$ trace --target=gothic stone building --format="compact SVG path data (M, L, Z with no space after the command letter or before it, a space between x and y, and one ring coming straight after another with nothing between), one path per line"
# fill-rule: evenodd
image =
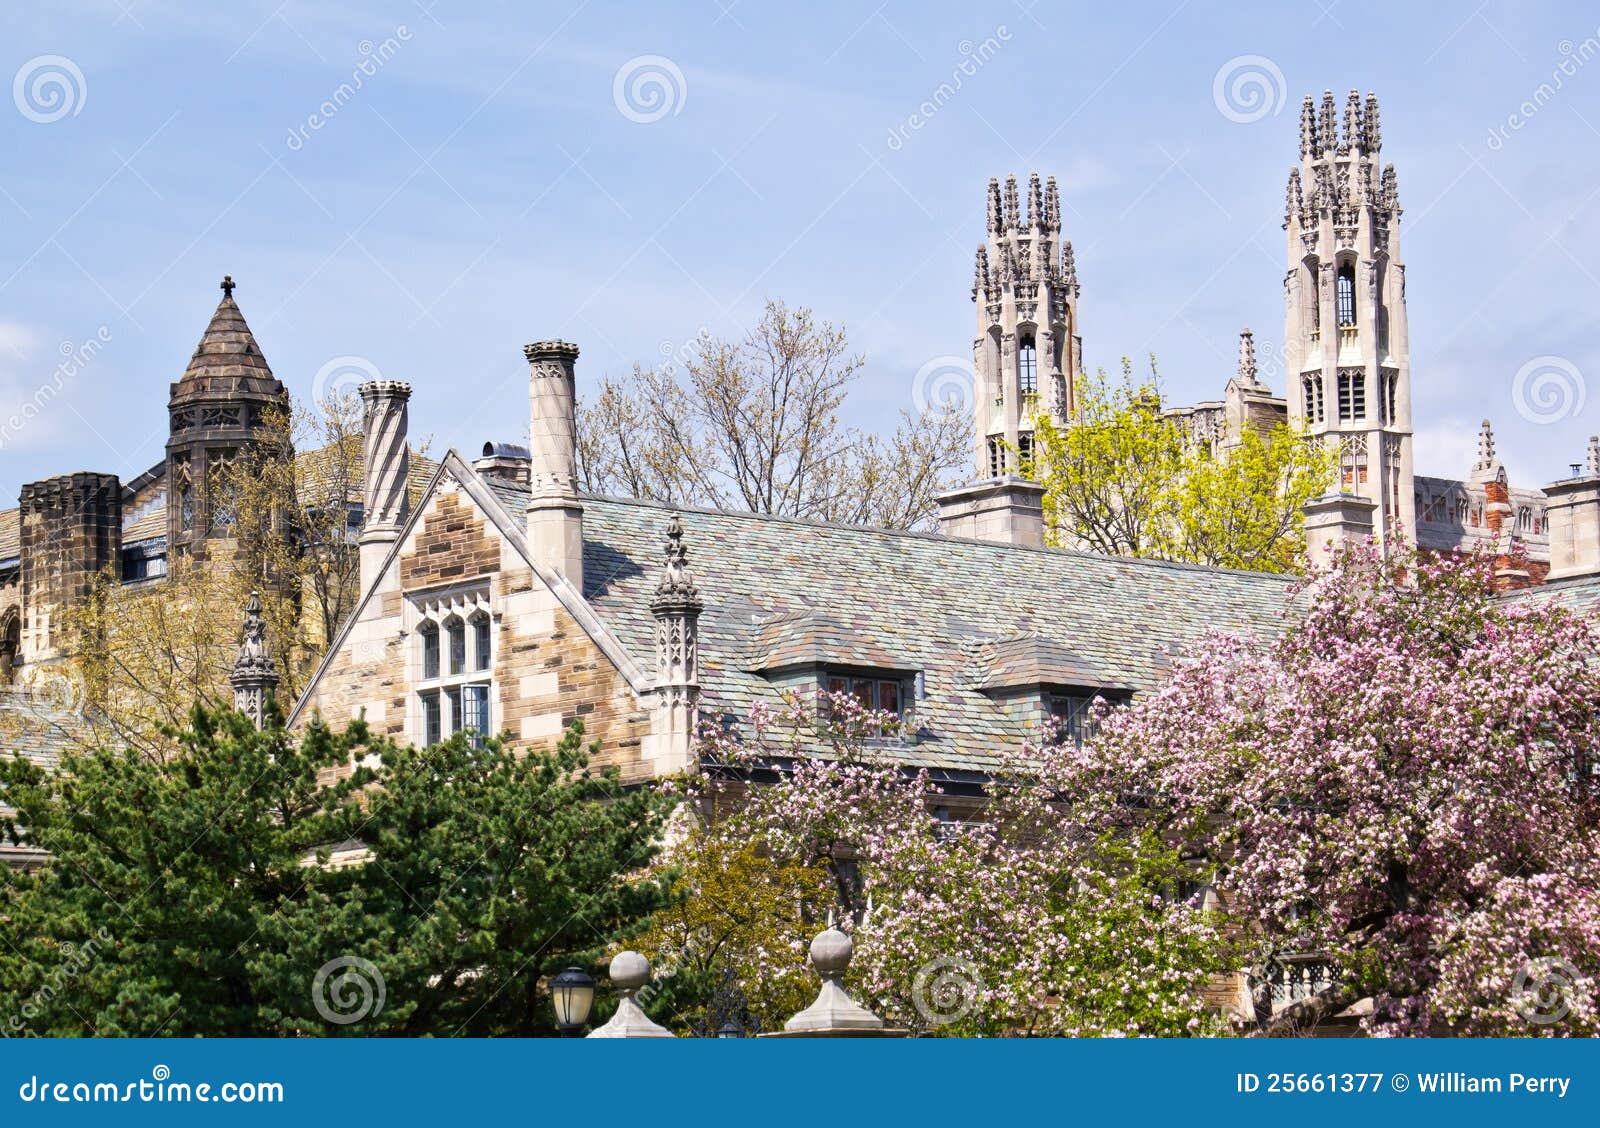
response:
M577 346L555 340L528 345L530 450L490 443L476 461L449 452L413 502L405 484L418 470L407 440L410 387L394 381L366 384L365 489L351 507L359 532L362 594L301 699L291 706L296 724L318 713L337 724L359 715L400 740L427 742L457 731L504 732L525 746L552 741L576 718L630 779L677 771L693 762L692 731L699 718L740 719L754 703L813 688L845 689L915 718L902 755L957 780L978 781L999 746L1014 744L1051 714L1072 722L1092 695L1129 696L1157 684L1168 654L1211 627L1273 631L1285 602L1286 578L1045 549L1040 487L1015 473L1042 412L1070 425L1083 366L1077 267L1053 181L988 185L986 234L975 265L973 480L943 496L937 535L849 527L585 495L576 486L574 413ZM1377 100L1351 97L1341 126L1331 94L1302 110L1299 162L1289 175L1285 333L1289 388L1279 397L1259 377L1249 333L1222 402L1178 409L1199 438L1225 449L1247 428L1289 418L1340 452L1337 491L1312 503L1308 524L1314 546L1369 533L1442 550L1488 544L1503 558L1506 587L1562 578L1573 591L1600 567L1600 452L1585 473L1540 492L1510 489L1486 426L1477 465L1459 482L1413 474L1409 356L1396 173L1381 164ZM208 487L213 467L249 447L261 410L285 398L225 281L223 298L169 401L170 438L165 460L126 483L109 474L73 474L23 486L19 509L0 512L0 658L22 670L60 654L52 618L108 566L130 583L157 584L175 554L204 559L227 523Z

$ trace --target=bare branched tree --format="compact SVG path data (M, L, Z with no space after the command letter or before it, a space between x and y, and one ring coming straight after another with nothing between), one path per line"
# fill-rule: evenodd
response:
M902 528L926 526L935 514L935 498L969 454L969 421L950 408L903 414L893 435L879 436L841 425L838 415L865 359L850 351L846 331L815 319L810 310L770 300L759 323L739 342L702 336L681 373L673 366L652 370L636 366L628 378L604 381L598 396L580 411L580 456L586 489L667 502Z

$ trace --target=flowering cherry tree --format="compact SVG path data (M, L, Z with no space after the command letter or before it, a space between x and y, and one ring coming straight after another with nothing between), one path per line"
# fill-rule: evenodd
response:
M1600 960L1600 676L1595 625L1550 602L1495 597L1485 559L1409 559L1383 564L1370 546L1347 551L1329 575L1306 582L1285 634L1270 640L1214 635L1179 659L1161 690L1104 719L1100 733L1051 780L1086 825L1154 831L1205 859L1254 950L1246 960L1260 1030L1291 1033L1355 1006L1371 1034L1592 1034L1600 1032L1596 973ZM1338 972L1308 997L1274 1012L1268 983L1277 960L1304 952L1325 955Z
M1181 896L1185 871L1174 852L1152 834L1108 836L1086 828L1055 804L1045 776L1061 772L1066 748L1051 742L1016 750L989 790L980 820L954 824L939 816L951 799L925 773L902 766L910 746L882 737L899 729L898 717L867 710L847 696L826 695L777 710L757 709L745 734L710 733L702 741L702 759L723 769L696 782L701 808L716 813L685 845L698 855L746 851L756 843L775 887L803 872L827 874L832 888L808 902L812 917L803 920L796 903L774 927L741 930L722 950L753 1007L816 989L804 962L804 944L821 925L815 913L830 910L855 937L852 988L891 1023L935 1034L1184 1034L1222 1029L1204 991L1231 962L1230 942L1217 919ZM737 918L768 899L767 878L751 874L748 888L699 882L691 896L721 898L729 903L697 910L697 918ZM786 1012L761 1016L768 1029L783 1022Z

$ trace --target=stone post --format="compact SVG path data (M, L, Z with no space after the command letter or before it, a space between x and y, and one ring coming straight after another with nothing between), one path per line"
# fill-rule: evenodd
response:
M810 960L822 980L821 990L813 1004L790 1019L783 1030L762 1037L905 1037L906 1031L885 1026L884 1021L853 1000L843 988L843 979L853 954L853 943L850 937L831 925L812 941L809 952Z
M625 951L612 958L609 967L609 976L620 997L616 1012L606 1023L589 1034L588 1038L675 1038L671 1032L650 1020L636 1000L637 993L650 982L651 970L648 960L637 952Z

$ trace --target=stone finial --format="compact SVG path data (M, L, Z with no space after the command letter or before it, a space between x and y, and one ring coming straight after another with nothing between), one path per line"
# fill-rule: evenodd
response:
M1020 229L1021 223L1017 181L1015 175L1008 175L1005 187L1005 224L1007 230L1015 231Z
M1030 228L1042 227L1045 222L1044 208L1040 175L1035 171L1030 174L1028 187L1027 204L1027 223Z
M997 178L991 177L988 183L987 194L987 229L990 234L998 236L1003 230L1003 219L1001 195L999 183Z
M1396 219L1401 213L1398 198L1397 177L1394 164L1390 163L1384 167L1381 180L1381 186L1382 204L1385 211Z
M1361 149L1365 142L1365 129L1361 99L1358 90L1352 88L1348 93L1343 122L1344 130L1343 135L1344 139L1341 151L1354 153Z
M1485 470L1491 468L1496 462L1495 444L1490 420L1484 419L1481 425L1479 440L1479 452L1478 461L1475 470Z
M1076 292L1079 285L1075 262L1075 253L1071 240L1063 241L1062 250L1062 273L1064 283Z
M1290 173L1286 190L1284 225L1285 229L1304 212L1304 199L1303 188L1299 167L1292 167Z
M975 270L972 294L974 301L986 301L990 287L990 270L986 244L979 244L976 251Z
M1059 233L1062 225L1061 211L1059 191L1055 177L1051 176L1047 178L1044 197L1045 209L1045 225L1048 232Z
M280 681L266 638L266 625L259 593L253 591L246 603L240 646L230 673L230 683L234 691L234 705L236 710L250 717L258 729L263 728L267 708Z
M1589 439L1587 458L1587 468L1590 475L1600 476L1600 436L1591 435Z
M1381 148L1381 138L1379 104L1376 94L1369 91L1366 97L1364 120L1365 135L1364 140L1364 148L1368 154L1377 154Z
M702 606L698 590L688 569L688 556L684 541L684 529L679 514L674 514L669 522L666 536L663 573L652 601L652 609L698 608Z
M904 1032L886 1029L884 1021L853 1000L843 988L843 979L853 955L853 942L847 934L834 927L830 921L829 927L813 939L809 951L810 961L822 980L821 988L815 1002L786 1022L783 1033L772 1036L813 1037L848 1037L897 1036Z
M1252 331L1247 328L1241 331L1239 345L1238 378L1241 384L1254 387L1258 382L1255 350Z
M617 1010L605 1024L589 1034L588 1038L670 1038L676 1035L650 1020L636 1000L637 993L651 981L650 962L641 954L631 951L623 951L614 956L609 965L609 977L619 996Z
M220 288L223 292L225 297L231 297L236 285L231 275L225 275L220 284Z
M1324 154L1337 151L1339 137L1335 97L1331 90L1324 90L1318 129L1320 149Z
M1305 95L1302 102L1300 126L1300 154L1302 159L1314 158L1319 150L1319 142L1317 134L1316 109L1312 96Z

